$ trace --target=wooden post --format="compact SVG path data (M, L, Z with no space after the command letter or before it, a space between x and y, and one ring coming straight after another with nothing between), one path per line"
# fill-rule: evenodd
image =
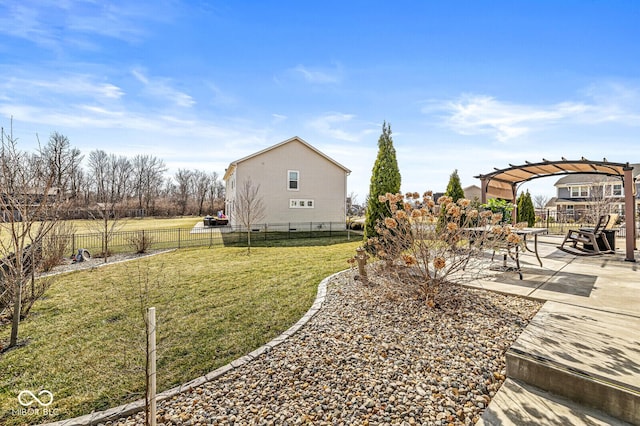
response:
M625 196L625 222L626 230L625 261L636 262L634 253L636 238L636 225L635 198L635 184L632 173L633 169L628 163L623 169L624 173L623 181Z
M356 258L358 266L358 273L361 281L366 284L368 283L368 279L365 266L366 266L367 256L365 249L359 246L356 250Z
M148 308L147 333L148 338L147 347L147 354L148 358L147 369L147 380L148 384L147 395L147 399L149 404L148 409L147 425L156 426L156 326L155 307Z

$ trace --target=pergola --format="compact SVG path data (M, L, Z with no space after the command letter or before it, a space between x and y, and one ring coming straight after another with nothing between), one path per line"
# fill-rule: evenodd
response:
M477 176L481 181L481 203L486 203L488 196L510 200L515 204L518 184L538 178L571 174L596 174L621 178L624 189L625 203L626 249L626 261L635 262L634 252L635 246L635 206L634 197L635 187L632 172L634 168L627 163L614 163L606 160L600 161L591 161L584 158L577 160L568 160L563 158L559 161L550 161L545 159L538 163L527 162L523 165L518 166L510 164L510 168L500 169L496 168L494 172Z

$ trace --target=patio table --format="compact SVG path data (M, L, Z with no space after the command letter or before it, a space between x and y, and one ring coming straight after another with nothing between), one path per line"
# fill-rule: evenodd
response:
M512 232L523 237L523 246L524 250L535 254L537 260L541 267L543 266L538 251L538 234L548 233L548 228L530 228L525 228L512 229ZM515 268L507 266L507 253L503 253L503 264L500 270L505 271L513 270L518 272L520 279L523 280L519 259L519 245L517 244L513 246L515 255L508 254L515 260L516 264ZM493 227L477 227L463 228L462 231L467 232L472 235L474 234L490 232ZM527 239L528 236L534 236L533 246L533 250L528 246Z

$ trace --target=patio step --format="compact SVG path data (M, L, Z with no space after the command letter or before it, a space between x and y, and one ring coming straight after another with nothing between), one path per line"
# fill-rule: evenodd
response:
M628 426L629 423L624 422L598 410L578 404L574 402L513 379L507 379L484 412L482 417L475 426L534 426L567 425L577 426L581 425L598 426Z
M554 302L546 302L542 308L512 346L506 353L506 364L508 377L570 400L578 404L594 408L614 417L632 424L640 424L640 332L640 318L632 316Z

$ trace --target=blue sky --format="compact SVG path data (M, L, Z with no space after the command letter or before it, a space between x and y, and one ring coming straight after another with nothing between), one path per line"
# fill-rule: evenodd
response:
M640 1L316 1L188 1L0 0L0 122L6 129L13 115L13 131L23 149L35 148L37 133L43 142L53 130L62 133L87 156L95 148L122 155L152 154L164 160L172 173L183 167L223 173L230 162L297 135L352 170L348 188L362 201L367 193L383 120L390 121L405 191L444 190L452 171L457 168L464 186L480 183L472 176L527 161L588 158L640 163ZM554 195L553 179L542 179L526 185L534 195Z

